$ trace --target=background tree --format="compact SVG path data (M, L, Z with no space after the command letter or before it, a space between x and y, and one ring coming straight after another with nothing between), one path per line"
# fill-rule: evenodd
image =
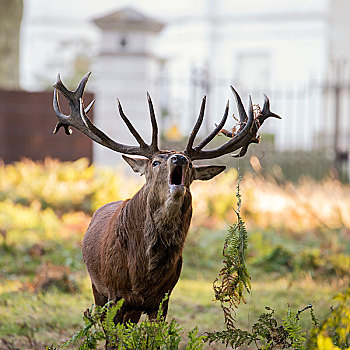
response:
M19 54L20 32L20 28L23 10L23 0L0 0L0 58L0 88L14 89L19 87Z

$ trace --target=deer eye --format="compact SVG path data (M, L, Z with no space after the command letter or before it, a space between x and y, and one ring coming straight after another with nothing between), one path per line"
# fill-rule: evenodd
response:
M155 167L159 165L161 163L158 161L154 161L152 164L153 167Z
M190 163L189 166L190 170L193 166L192 163Z

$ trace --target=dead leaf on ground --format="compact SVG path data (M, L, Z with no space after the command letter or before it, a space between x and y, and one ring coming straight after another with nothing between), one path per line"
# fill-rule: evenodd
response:
M72 278L70 268L66 266L62 266L54 265L50 262L44 262L37 268L35 277L32 284L32 288L36 291L45 291L52 287L55 287L62 291L67 292L74 292L78 289Z

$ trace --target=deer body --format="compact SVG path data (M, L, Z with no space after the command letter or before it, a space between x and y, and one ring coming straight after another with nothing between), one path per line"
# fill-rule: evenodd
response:
M109 300L115 300L124 299L123 310L142 311L152 315L157 312L159 305L166 293L170 294L178 280L182 265L182 251L189 227L192 214L191 194L188 190L183 197L177 200L166 198L165 202L157 194L158 192L146 185L132 199L122 202L112 202L98 209L93 216L91 222L83 240L83 255L95 290L94 293L101 299L98 304L103 305Z
M258 143L260 139L257 131L268 117L281 118L270 111L269 99L265 96L264 106L258 115L254 115L252 102L249 98L249 107L247 115L238 93L231 87L236 100L239 114L239 128L229 141L212 150L203 149L222 129L227 119L229 108L228 102L222 119L212 132L193 148L194 142L204 117L206 97L203 98L200 113L183 152L169 151L161 151L158 147L158 129L151 98L147 93L152 129L152 141L149 146L136 130L124 113L119 100L118 105L120 115L139 145L131 146L121 144L111 139L91 122L87 115L94 102L84 109L82 97L90 72L83 77L76 91L69 91L63 84L59 76L54 87L53 107L59 120L55 128L54 134L63 126L69 136L71 125L102 145L122 154L124 159L134 171L145 175L146 183L131 199L106 204L95 212L83 240L83 256L91 279L95 303L102 306L107 302L124 299L124 304L115 317L115 322L138 321L143 311L152 319L156 317L158 308L166 293L170 294L179 278L182 265L182 252L192 216L192 203L190 185L195 180L209 180L223 171L226 166L195 166L192 162L198 159L212 159L241 149L235 157L243 157L251 143ZM58 90L66 97L70 106L70 115L66 116L61 112L58 99ZM163 315L166 317L168 302L163 303ZM124 155L140 155L145 158L129 158Z

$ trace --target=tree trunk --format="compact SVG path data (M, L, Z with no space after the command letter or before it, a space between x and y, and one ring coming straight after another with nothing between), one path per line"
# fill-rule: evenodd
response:
M0 0L0 58L0 89L14 89L19 88L19 54L20 30L23 8L23 0Z

